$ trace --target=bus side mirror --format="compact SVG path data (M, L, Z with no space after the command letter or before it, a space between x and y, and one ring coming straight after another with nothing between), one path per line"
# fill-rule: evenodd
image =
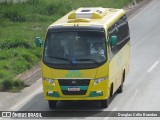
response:
M116 46L117 42L117 36L111 36L110 41L111 46Z
M44 41L39 38L41 37L36 37L35 39L35 43L37 47L40 47L44 45Z

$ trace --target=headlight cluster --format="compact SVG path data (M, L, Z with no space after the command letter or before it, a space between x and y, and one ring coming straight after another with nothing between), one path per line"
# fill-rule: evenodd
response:
M94 80L94 85L95 85L107 79L108 79L107 75L106 77L98 78Z
M55 86L55 81L54 80L49 78L44 78L43 76L43 80L44 80L49 83Z

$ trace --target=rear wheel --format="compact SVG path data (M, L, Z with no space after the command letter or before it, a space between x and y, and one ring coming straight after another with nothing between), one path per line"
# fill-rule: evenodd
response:
M117 91L117 93L122 93L123 91L123 81Z
M122 93L123 91L123 85L125 78L125 73L123 73L123 75L122 79L121 84L118 89L117 92L118 93Z
M51 109L56 108L56 105L57 101L49 100L48 99L49 108Z
M105 100L101 100L101 107L103 108L107 108L109 104L109 99Z

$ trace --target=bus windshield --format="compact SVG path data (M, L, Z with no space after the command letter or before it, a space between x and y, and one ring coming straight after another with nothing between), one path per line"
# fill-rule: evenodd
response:
M58 32L48 32L45 43L43 59L44 62L53 65L53 67L59 65L63 65L64 68L66 64L68 66L79 65L86 65L84 66L88 68L87 65L99 65L105 62L107 58L106 51L106 43L105 34L104 32L92 31L60 31Z

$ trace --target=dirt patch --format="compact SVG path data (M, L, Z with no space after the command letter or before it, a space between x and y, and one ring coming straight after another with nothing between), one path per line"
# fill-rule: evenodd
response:
M38 65L33 67L33 68L22 73L17 76L16 79L20 79L24 81L27 85L30 85L37 81L41 76L41 62L39 62Z

